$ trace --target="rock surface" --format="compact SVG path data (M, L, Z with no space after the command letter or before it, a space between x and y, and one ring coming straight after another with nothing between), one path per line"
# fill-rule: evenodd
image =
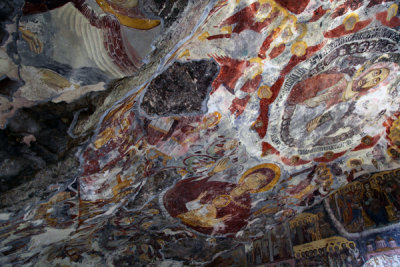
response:
M152 0L147 1L7 0L0 3L0 264L8 266L361 266L373 266L373 262L399 262L400 192L400 21L397 1L249 0L236 1Z
M204 113L206 106L206 99L211 89L211 84L213 80L218 72L218 67L216 63L212 61L203 61L205 60L185 63L175 63L166 70L151 81L143 98L141 107L148 115L158 115L162 116L174 114Z

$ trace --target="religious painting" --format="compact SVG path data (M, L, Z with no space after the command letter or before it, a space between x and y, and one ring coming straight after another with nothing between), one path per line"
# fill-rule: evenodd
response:
M89 2L70 1L66 0L60 1L53 1L49 5L43 1L31 1L27 0L23 9L24 15L21 21L20 26L24 42L20 42L23 60L33 64L52 65L59 68L64 64L73 68L85 68L92 71L94 75L93 79L98 78L102 75L111 78L118 78L135 73L142 64L142 59L150 52L149 48L151 42L161 30L160 19L149 19L140 8L139 1L126 1L100 0ZM142 38L148 35L152 37Z
M361 231L365 228L363 212L365 215L365 211L363 211L363 200L364 188L362 184L358 182L355 182L342 188L338 191L342 194L335 194L330 197L333 204L334 202L336 208L335 211L340 217L339 217L347 229L354 231Z
M333 185L334 181L333 175L330 168L324 163L321 163L291 174L289 177L281 181L283 187L280 193L285 199L290 199L298 201L298 206L310 206L316 202L316 200L325 196L331 191L331 186Z
M265 163L251 168L242 175L237 184L213 180L211 176L205 177L195 177L184 179L178 182L164 194L163 201L165 208L172 217L179 219L181 223L201 233L209 235L219 235L235 233L243 227L247 225L247 219L251 214L251 194L256 194L270 190L277 182L280 176L280 169L277 165L270 163Z
M386 171L373 174L371 177L350 183L336 191L335 194L331 195L328 202L333 214L348 232L362 232L372 228L378 228L400 221L399 206L399 189L398 176L400 173L398 169L390 171Z
M318 226L318 215L306 212L303 212L290 221L290 228L291 238L294 246L295 246L316 241L322 238L320 230Z
M381 232L377 234L370 235L367 237L358 241L361 247L361 252L365 255L366 261L372 258L380 257L384 255L388 256L399 255L400 251L400 248L398 244L400 237L399 231L396 229L392 229L392 230Z
M246 163L248 159L248 155L244 146L235 138L228 138L223 136L219 136L210 144L202 148L198 146L193 146L192 149L194 154L188 156L183 159L184 168L187 173L187 176L205 175L212 176L216 176L225 181L234 182L239 175L243 172Z
M27 82L16 94L30 99L33 105L39 100L62 101L64 92L81 91L102 90L112 80L110 91L85 97L76 106L90 104L89 111L83 116L76 112L69 128L68 151L56 167L75 168L73 184L62 177L45 192L36 189L36 179L31 184L35 192L23 200L25 185L1 198L0 227L0 265L35 266L71 265L200 266L266 266L270 267L319 266L361 266L365 260L374 259L387 265L398 260L386 258L399 253L400 197L400 122L400 70L399 31L379 25L399 27L398 5L391 0L346 1L310 0L193 1L177 0L26 0L22 15L15 19L16 27L15 46L0 46L0 67L8 68L9 54L19 55L12 64L14 77ZM203 74L210 76L205 97L200 104L195 96L187 102L201 106L202 114L193 114L187 104L168 112L175 100L186 99L169 84L188 78L183 89L193 86L188 95L193 96L202 82L196 78ZM172 80L164 79L155 95L144 101L157 77L174 69L176 60L185 66L187 76ZM3 141L22 146L27 152L37 141L19 140L26 133L18 130L16 138L11 122ZM40 185L54 174L52 165L44 172L39 172L35 177ZM165 90L178 92L161 106L157 100ZM200 73L192 62L207 61L213 68ZM2 171L14 171L3 157L4 151L0 148ZM155 113L146 112L146 100L159 107ZM160 20L157 16L182 18L176 23ZM0 110L14 110L18 108L0 103ZM77 149L80 162L69 163ZM5 207L3 203L5 198L16 206ZM0 78L0 89L7 81Z
M69 102L77 99L81 96L92 91L100 91L105 89L107 84L113 79L126 77L135 74L145 62L145 57L154 49L151 45L161 32L162 27L161 20L153 15L143 11L139 0L133 1L122 1L108 0L86 1L60 0L49 1L39 0L21 1L23 5L20 15L15 19L13 27L9 27L9 33L2 42L1 52L1 59L4 63L0 73L0 77L4 75L13 80L22 81L9 100L0 99L3 107L7 103L13 106L31 106L40 101ZM14 111L7 111L11 117Z
M251 248L247 253L247 264L250 266L256 266L261 264L270 262L270 255L269 236L269 232L261 238L257 239L252 242Z
M303 245L295 246L294 249L296 256L296 266L352 266L357 267L362 266L363 261L361 257L360 253L355 242L352 241L340 236L331 236L331 237L322 239L314 242L305 244Z
M397 83L396 74L399 69L398 41L400 37L398 33L388 28L372 28L353 35L337 39L307 61L299 65L288 75L277 99L276 103L285 102L284 106L273 105L270 121L272 123L267 141L280 151L302 155L317 154L323 155L325 151L341 152L358 144L364 136L375 136L380 133L371 126L382 124L385 112L389 114L398 108L398 103L394 103L390 110L380 108L380 101L391 101L394 94L397 94L395 87Z
M149 143L158 147L156 148L166 154L173 154L177 156L181 156L187 154L192 146L210 136L218 130L220 121L222 116L220 112L215 112L207 114L192 116L181 116L178 121L171 118L160 118L150 122L149 128Z
M290 234L287 223L283 223L285 224L280 224L275 227L271 230L271 239L272 257L274 262L292 258L293 257L292 246L290 238Z
M247 161L248 157L246 151L239 143L237 139L219 138L209 146L206 151L200 150L194 151L194 154L188 156L183 159L184 168L188 175L213 175L218 174L224 176L229 180L232 180L232 177L237 176L244 170L243 164ZM203 155L202 152L206 152Z
M151 165L148 161L149 155L143 153L145 149L139 149L139 142L143 146L142 138L143 132L140 126L137 122L137 114L132 108L136 102L135 98L140 91L130 95L129 101L126 105L120 104L116 106L108 112L98 130L98 134L93 141L85 149L82 154L82 159L84 163L82 166L83 170L80 182L80 195L81 199L93 199L94 195L98 194L104 199L109 199L116 196L127 187L135 183L136 179L146 177L149 173L151 168L157 166L155 159ZM112 177L112 179L105 178L103 174L108 177ZM114 166L120 166L116 169L113 169Z
M163 26L160 19L156 17L154 12L144 11L140 0L130 1L101 0L91 1L57 0L52 1L38 0L28 0L16 2L8 2L4 4L3 16L10 16L14 17L1 37L0 57L2 64L0 75L19 82L9 98L0 98L2 113L0 126L4 127L8 118L12 116L15 110L7 110L10 106L16 108L32 106L43 101L64 102L71 102L92 91L101 91L106 89L108 84L114 79L121 78L135 74L146 61L145 59L154 48L151 43L160 35ZM20 12L18 16L4 7L15 3L15 11Z
M389 156L392 159L396 161L400 160L400 134L399 136L400 130L400 113L396 112L390 117L385 121L384 126L386 126L386 138L388 142L386 152Z
M293 243L293 248L296 261L296 266L361 266L362 261L360 252L357 248L357 244L356 243L341 236L339 236L335 228L331 224L323 205L317 205L300 214L289 222L290 227L291 239Z

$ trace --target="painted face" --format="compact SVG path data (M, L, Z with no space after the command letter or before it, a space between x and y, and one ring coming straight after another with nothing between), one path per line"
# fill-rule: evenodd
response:
M379 69L375 69L370 71L357 82L357 88L361 89L364 88L370 88L375 86L384 80L388 77L390 71L386 68L381 68Z
M387 15L386 20L389 21L395 16L396 16L398 9L398 5L396 4L394 4L390 6L387 11Z
M300 157L298 156L292 156L290 160L290 162L294 164L298 162L300 159Z
M388 193L390 193L394 190L389 186L385 188L385 191Z
M399 154L397 150L394 148L389 148L389 154L391 157L396 159L399 158Z
M332 151L327 151L329 152L326 152L324 156L325 156L325 158L329 159L333 158L334 154Z
M362 165L362 162L360 160L354 159L355 160L351 160L350 163L350 167L352 168L356 168Z
M361 142L367 145L371 144L372 142L371 138L368 136L366 136L362 138Z
M348 30L352 30L357 22L358 22L358 17L354 16L349 16L351 17L348 17L344 23L345 29Z
M256 190L260 189L264 184L265 186L266 178L263 174L259 173L255 173L250 175L249 175L243 183L241 187L247 191L252 190Z

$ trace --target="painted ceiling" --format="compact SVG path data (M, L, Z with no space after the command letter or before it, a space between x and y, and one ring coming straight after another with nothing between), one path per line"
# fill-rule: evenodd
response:
M400 31L398 1L384 0L257 0L168 1L60 0L8 0L0 3L0 125L1 129L0 154L1 203L0 224L0 263L5 266L197 266L249 266L287 260L286 265L267 266L303 266L299 259L329 254L325 266L339 266L340 261L359 266L384 248L398 255L396 240L400 217ZM334 242L342 244L351 257L335 253ZM376 241L377 247L368 247L367 237L384 232ZM306 243L315 248L325 248L325 252L308 253ZM385 254L379 261L400 261ZM354 253L357 246L364 256ZM389 247L378 247L387 241ZM255 253L257 245L263 252Z

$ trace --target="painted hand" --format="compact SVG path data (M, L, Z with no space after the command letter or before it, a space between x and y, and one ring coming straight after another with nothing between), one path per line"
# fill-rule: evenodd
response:
M225 170L231 166L232 165L228 163L230 163L230 159L228 158L224 158L218 162L211 172L213 174L220 172Z
M19 29L22 34L22 38L28 43L29 47L30 50L35 53L38 54L42 53L43 49L43 44L37 36L29 30L26 29L22 27L19 27Z
M320 121L322 117L322 115L319 116L311 120L307 123L306 128L309 133L313 131L318 126Z
M230 220L233 216L231 214L227 214L229 215L226 215L222 217L221 216L221 221L226 221Z
M201 193L197 198L197 200L201 200L208 192L209 191L205 191Z

